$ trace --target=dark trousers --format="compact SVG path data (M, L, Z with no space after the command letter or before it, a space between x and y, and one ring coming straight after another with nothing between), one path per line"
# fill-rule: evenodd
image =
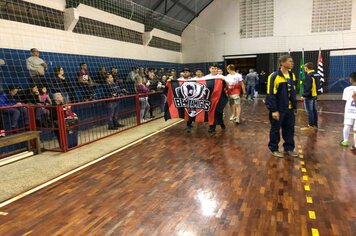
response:
M309 125L317 127L318 125L318 116L316 104L316 99L312 98L305 98L304 103L305 108L308 114Z
M192 126L193 118L189 116L189 118L187 122L187 127L191 128Z
M278 151L278 147L280 140L280 129L282 129L282 136L284 140L284 142L283 146L285 151L293 151L295 147L294 137L295 127L295 115L293 110L291 110L284 112L280 112L280 116L279 120L276 120L272 118L272 112L269 113L269 117L271 125L270 134L270 140L268 146L271 151Z
M216 125L221 125L222 127L225 126L224 123L223 116L223 112L220 112L216 111L215 116L215 123L214 125L210 125L209 128L211 129L215 129L216 127Z
M120 101L113 101L108 104L108 112L109 118L108 123L109 127L114 127L118 125L118 115L120 111Z
M251 100L252 99L254 98L255 90L255 85L247 85L247 92L246 90L247 95L246 97L247 99L250 95Z
M14 108L4 109L3 112L4 115L10 116L10 122L11 128L17 128L20 122L21 127L28 125L28 113L27 108L23 107L17 107L19 108Z

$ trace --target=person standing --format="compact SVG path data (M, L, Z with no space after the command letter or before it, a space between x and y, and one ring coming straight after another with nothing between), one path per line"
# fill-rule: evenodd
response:
M282 129L282 136L284 140L284 150L287 155L294 157L298 157L298 153L294 152L295 144L294 140L295 124L295 116L297 105L295 85L296 77L291 71L294 65L292 57L288 55L284 55L279 58L280 69L269 76L268 81L266 104L269 111L269 119L271 124L269 142L268 146L272 155L280 158L284 157L284 153L279 151L280 133L280 129Z
M247 94L246 99L248 99L250 94L250 100L253 100L254 97L256 84L258 83L258 76L253 69L250 69L248 74L246 76Z
M261 70L261 73L259 75L259 93L262 94L266 94L267 86L267 75L264 70Z
M191 79L191 72L189 68L185 68L180 72L182 73L182 77L178 79L186 81ZM192 129L192 124L194 120L194 118L189 116L188 120L186 124L187 124L187 133L191 133Z
M354 132L356 131L356 110L355 103L354 98L355 100L356 86L356 72L351 72L350 77L351 86L346 87L343 92L342 100L346 101L345 106L344 118L343 139L340 143L340 145L345 147L349 146L349 141L348 141L351 128L353 127ZM355 145L356 147L356 134L354 133L354 144L351 148L352 152L356 150Z
M307 74L305 79L303 83L304 92L302 97L300 98L305 101L304 102L304 106L308 114L308 126L301 128L302 131L310 131L314 130L318 128L318 122L317 103L316 105L317 99L317 81L320 81L320 75L313 70L314 65L310 62L309 62L305 64L304 69Z
M215 112L215 122L213 125L209 125L208 133L214 133L216 130L216 126L217 124L220 125L222 130L225 130L226 128L223 118L223 111L228 101L227 94L226 96L225 89L226 85L225 78L224 76L218 74L218 70L217 65L214 64L209 67L210 74L209 74L203 78L208 79L212 79L221 78L223 81L223 88L220 100L216 107Z
M231 64L227 66L227 71L229 74L227 75L225 80L227 84L227 93L229 97L229 103L231 110L231 114L230 121L233 121L238 124L240 123L241 105L241 91L246 94L245 88L242 77L241 75L235 72L235 65Z
M31 51L31 57L27 58L26 61L26 65L30 75L32 79L32 82L38 86L38 88L47 87L47 83L45 77L45 70L46 72L48 66L47 65L44 60L39 57L40 53L38 49L34 48L33 48L29 51Z

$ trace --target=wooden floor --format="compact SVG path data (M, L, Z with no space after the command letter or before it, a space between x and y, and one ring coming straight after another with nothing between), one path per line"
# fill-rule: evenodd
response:
M193 134L185 134L183 122L167 130L35 193L0 209L8 215L0 215L0 235L183 235L187 236L202 235L319 235L356 235L356 157L348 149L339 147L338 143L341 139L343 116L337 113L343 111L343 104L339 102L320 102L319 107L324 113L320 113L320 132L307 134L297 131L295 140L302 158L292 158L278 159L270 155L267 147L269 126L267 122L267 112L263 103L244 103L243 123L237 126L228 121L228 115L225 118L228 130L223 131L218 127L215 135L208 135L206 125L194 125ZM305 125L306 118L303 112L299 110L297 126Z

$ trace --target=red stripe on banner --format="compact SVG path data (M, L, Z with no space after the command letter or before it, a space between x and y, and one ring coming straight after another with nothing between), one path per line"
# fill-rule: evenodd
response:
M169 109L169 111L171 119L175 118L179 118L179 113L177 108L176 107L174 103L174 98L172 86L171 82L168 82L166 86L168 87L167 102Z
M212 93L210 98L211 104L211 108L208 114L208 121L209 125L214 125L215 121L215 114L216 108L220 98L223 87L223 84L221 79L215 79L215 83L213 92Z
M195 121L198 122L205 122L205 112L204 110L196 116ZM202 84L206 86L207 85L206 80L199 80L195 82L198 82L196 83Z

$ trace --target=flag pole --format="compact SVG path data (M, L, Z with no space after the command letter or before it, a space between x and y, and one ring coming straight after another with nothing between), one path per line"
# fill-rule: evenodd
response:
M305 77L304 66L304 48L302 48L302 56L300 62L300 66L298 82L299 94L301 97L303 93L303 81Z

